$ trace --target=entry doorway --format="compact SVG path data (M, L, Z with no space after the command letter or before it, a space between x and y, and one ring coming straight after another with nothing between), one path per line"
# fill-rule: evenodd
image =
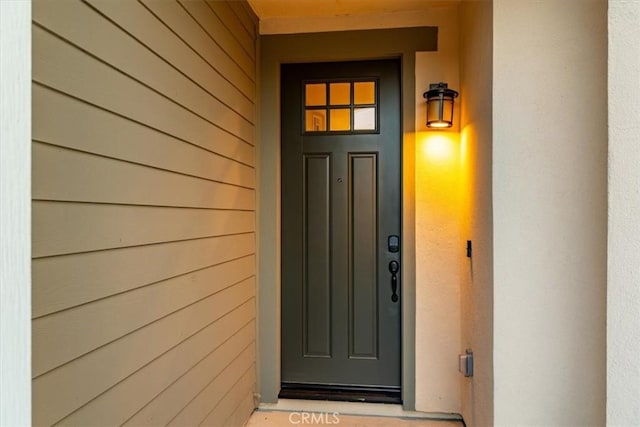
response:
M282 230L281 397L296 397L379 402L401 402L401 250L401 148L400 65L398 60L298 64L282 65L281 96Z

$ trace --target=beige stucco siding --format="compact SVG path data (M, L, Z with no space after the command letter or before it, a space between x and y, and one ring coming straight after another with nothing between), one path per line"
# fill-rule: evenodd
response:
M255 386L255 175L256 18L244 2L71 0L56 2L40 0L33 3L32 254L32 366L33 424L113 425L118 424L242 425L253 409Z
M461 350L472 349L474 357L474 375L461 380L462 413L467 426L493 426L493 232L492 201L492 110L493 70L492 65L493 47L492 25L493 1L478 1L463 1L460 5L460 101L461 123L460 144L462 173L460 178L461 198L461 238L472 240L472 258L464 258L461 279ZM459 247L465 247L462 241Z
M492 206L493 214L493 385L494 425L606 426L606 317L607 283L607 2L600 0L565 1L561 0L527 1L493 0Z

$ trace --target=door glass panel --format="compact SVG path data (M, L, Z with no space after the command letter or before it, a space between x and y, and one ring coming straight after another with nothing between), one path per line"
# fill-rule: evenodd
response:
M330 131L347 131L351 130L350 117L350 108L343 108L341 109L334 109L330 110Z
M351 91L351 83L330 83L330 105L349 105L351 102L350 89Z
M354 82L354 104L358 105L367 104L375 104L375 82Z
M375 115L375 107L369 107L367 108L355 108L354 113L354 130L376 130Z
M350 81L341 81L333 82L329 81L308 83L304 83L304 119L303 128L305 133L326 132L348 132L367 133L376 132L378 119L377 81L364 81L360 80Z
M305 106L322 106L326 105L326 83L321 83L319 84L305 84Z
M323 132L327 130L326 121L327 115L326 110L320 109L314 109L312 110L306 110L305 116L305 131L310 132Z

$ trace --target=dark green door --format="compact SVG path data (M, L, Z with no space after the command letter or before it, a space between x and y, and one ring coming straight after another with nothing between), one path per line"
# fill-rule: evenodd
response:
M399 62L395 60L301 64L282 65L282 138L281 142L282 184L282 391L309 388L390 392L399 399L401 371L401 302L394 294L401 295L399 266L400 260L399 244L401 201L401 132Z

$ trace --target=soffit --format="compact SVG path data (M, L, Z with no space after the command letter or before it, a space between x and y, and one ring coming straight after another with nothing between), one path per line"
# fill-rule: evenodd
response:
M331 0L247 0L260 19L285 18L329 17L334 16L380 14L414 11L421 11L440 6L445 6L458 3L458 0Z

